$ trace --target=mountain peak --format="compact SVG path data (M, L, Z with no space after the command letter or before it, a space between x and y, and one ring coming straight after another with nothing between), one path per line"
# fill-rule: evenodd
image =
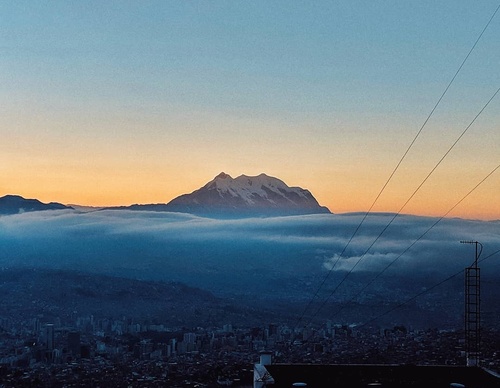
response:
M298 187L290 187L280 179L262 173L257 176L241 175L234 179L226 173L222 172L214 178L214 179L190 194L184 194L170 201L166 206L172 211L184 212L202 216L219 217L229 217L233 218L253 216L274 216L331 213L326 207L321 206L309 191Z
M224 172L221 172L221 173L217 175L214 179L214 180L219 179L232 179L232 177Z

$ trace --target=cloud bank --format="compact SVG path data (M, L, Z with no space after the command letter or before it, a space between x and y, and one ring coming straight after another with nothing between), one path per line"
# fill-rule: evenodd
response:
M74 269L139 278L180 281L217 291L225 290L242 291L256 285L271 284L285 292L289 282L301 280L314 284L328 273L343 274L353 268L355 273L376 272L393 263L383 276L389 277L431 273L447 275L458 271L471 264L474 258L473 245L460 245L459 240L479 240L484 246L483 258L500 249L500 223L457 219L444 219L429 231L430 227L436 222L435 218L401 215L390 225L373 246L369 248L393 216L386 214L374 214L369 216L346 248L348 242L362 218L360 214L320 215L232 220L217 220L197 217L186 214L124 211L109 211L83 212L64 210L27 213L0 217L0 267L41 267ZM481 264L485 274L500 274L500 256L497 254ZM409 246L423 235L425 235L409 250Z

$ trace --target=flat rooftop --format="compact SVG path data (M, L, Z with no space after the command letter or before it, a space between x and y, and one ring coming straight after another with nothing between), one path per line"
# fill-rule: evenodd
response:
M325 365L303 364L272 364L264 366L274 379L276 384L269 386L274 388L285 387L290 388L295 383L299 382L306 383L308 388L328 387L337 388L347 387L351 388L377 386L385 388L399 387L450 388L450 384L454 383L463 384L467 388L477 388L500 387L500 377L480 367L450 366L385 365Z

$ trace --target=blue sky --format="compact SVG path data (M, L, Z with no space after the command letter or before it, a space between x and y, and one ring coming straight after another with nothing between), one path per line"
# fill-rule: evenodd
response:
M234 176L264 173L281 178L290 185L305 187L334 212L362 211L367 209L498 5L492 1L375 1L303 2L291 1L217 2L171 1L5 1L0 3L0 133L4 140L0 146L0 193L18 194L50 201L96 205L166 202L180 194L195 190L223 170ZM496 16L379 204L379 211L394 211L432 167L500 85L500 15ZM409 209L413 214L443 214L463 194L497 165L500 152L498 100L494 100L426 188L419 202ZM497 172L456 215L489 219L500 218L498 195L500 182Z

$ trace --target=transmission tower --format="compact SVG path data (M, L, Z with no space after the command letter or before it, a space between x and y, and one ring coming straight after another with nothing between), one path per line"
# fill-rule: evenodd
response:
M465 334L466 356L466 366L478 366L480 355L480 319L480 269L478 266L478 259L482 250L482 244L477 241L460 241L464 244L475 244L475 259L473 264L465 269Z

